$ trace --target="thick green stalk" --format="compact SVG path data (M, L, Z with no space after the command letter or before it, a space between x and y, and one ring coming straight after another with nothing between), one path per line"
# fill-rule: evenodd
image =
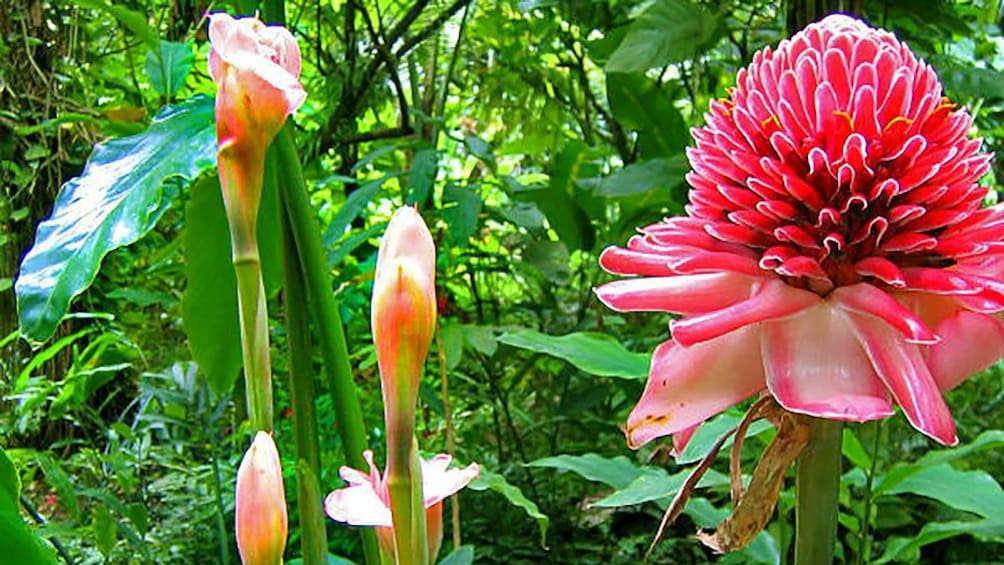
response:
M828 565L832 563L837 530L838 502L841 468L842 422L814 418L810 420L810 440L798 460L796 475L796 518L795 565Z
M322 497L318 480L320 473L320 463L317 426L314 405L315 396L313 374L311 367L311 352L306 291L304 285L301 266L284 208L279 207L283 241L284 303L286 313L287 345L289 353L289 373L294 435L297 463L297 483L300 521L302 532L301 542L304 564L309 565L325 565L327 558L327 542L325 526L325 518L321 504ZM267 172L278 184L275 150L270 150L267 162Z
M428 555L424 506L421 486L422 482L417 443L413 437L405 445L391 445L391 438L388 434L387 474L386 479L394 528L395 544L397 556L397 565L428 565Z
M233 208L228 207L227 213L231 236L233 266L236 274L243 362L248 410L253 430L273 431L273 412L267 306L256 234L255 221L257 211L237 208L238 203L230 203ZM261 193L264 173L264 151L252 155L225 144L219 151L218 166L222 185L227 189L248 194Z
M367 448L365 427L349 361L342 320L329 280L316 217L310 204L297 151L288 124L279 133L274 143L278 150L280 177L280 192L295 243L309 300L321 340L320 344L331 395L334 403L336 419L348 463L359 470L369 468L361 453ZM367 564L374 565L380 563L375 534L371 529L361 530Z

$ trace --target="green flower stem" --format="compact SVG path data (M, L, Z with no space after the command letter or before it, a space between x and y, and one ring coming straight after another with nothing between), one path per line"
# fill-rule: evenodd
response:
M842 423L838 421L810 418L810 441L798 460L796 474L796 518L795 565L828 565L832 563L837 529L838 503L841 469Z
M285 210L280 207L283 242L284 302L286 314L287 344L289 355L289 373L295 447L300 524L302 531L301 543L304 563L308 565L325 565L327 557L327 543L324 512L321 506L322 497L319 484L320 466L317 426L314 404L315 396L313 374L311 367L311 349L306 292L299 259ZM268 181L278 183L275 149L269 151L266 172L270 177ZM271 196L276 197L276 192L270 192Z
M273 411L267 306L256 234L255 223L256 210L235 208L227 209L228 220L231 236L232 258L236 276L244 374L248 409L253 431L261 430L271 432L273 428ZM248 194L261 193L264 173L264 154L250 155L226 145L219 150L218 167L222 185L233 188L239 187L242 192Z
M362 413L352 375L341 316L329 280L316 217L309 201L298 155L288 123L279 133L274 142L278 153L280 176L280 192L300 261L308 296L319 332L322 355L335 410L336 419L348 463L359 470L368 468L361 454L367 447L366 436ZM367 564L374 565L380 563L375 533L370 528L361 530Z
M397 556L397 565L428 565L428 555L425 517L422 490L422 478L417 443L413 435L408 442L403 438L394 438L388 433L387 473L386 480L394 527L395 544Z

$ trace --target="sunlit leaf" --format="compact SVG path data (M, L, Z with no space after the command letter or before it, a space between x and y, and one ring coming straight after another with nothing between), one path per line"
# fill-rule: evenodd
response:
M178 105L165 108L144 133L108 141L96 147L82 174L63 185L50 217L39 224L34 245L25 256L15 285L20 323L24 336L41 341L50 337L68 309L72 299L91 284L105 255L115 249L135 242L153 228L170 204L174 186L164 180L174 177L190 180L214 164L216 141L212 99L200 97Z

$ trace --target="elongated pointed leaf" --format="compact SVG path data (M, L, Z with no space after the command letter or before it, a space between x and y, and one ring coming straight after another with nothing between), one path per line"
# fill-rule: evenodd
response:
M589 332L579 332L558 336L553 336L529 329L506 333L497 337L498 341L516 347L550 355L566 360L585 372L595 375L639 380L647 377L649 366L649 355L630 352L620 343L611 337L604 334Z
M50 218L39 224L34 245L25 256L15 287L21 328L24 336L40 341L49 338L68 310L71 300L93 282L104 256L112 250L135 242L153 228L171 202L172 184L163 182L172 177L191 179L214 164L216 143L212 99L200 97L182 104L166 107L143 133L106 142L96 147L81 176L71 179L62 187Z
M236 282L231 256L230 237L219 181L213 176L195 184L186 209L186 225L184 236L187 284L182 304L183 322L191 353L214 393L220 394L230 390L241 366L241 351Z
M656 473L655 469L639 467L623 456L607 458L595 453L587 453L582 455L570 455L566 454L538 459L527 464L532 467L545 467L574 472L587 480L602 482L616 489L624 489L640 476L650 471Z

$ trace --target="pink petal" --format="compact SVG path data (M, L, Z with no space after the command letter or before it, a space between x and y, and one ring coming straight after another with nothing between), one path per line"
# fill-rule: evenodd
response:
M339 476L350 485L329 493L325 501L325 512L334 520L358 526L371 526L392 527L391 513L387 504L381 475L374 462L372 450L365 450L362 455L369 465L369 474L346 466L340 467Z
M635 311L662 311L686 314L697 312L704 312L725 307L747 299L751 288L757 279L747 276L729 272L660 277L653 277L617 280L597 287L594 291L600 300L611 309L622 312Z
M753 296L748 299L718 310L673 321L670 326L674 339L682 345L687 346L713 339L744 326L767 320L780 318L794 314L819 302L821 299L817 294L790 286L777 279L769 279L763 281L753 292Z
M845 313L828 302L824 302L793 317L763 323L762 348L768 387L771 393L784 408L791 411L829 419L863 422L893 415L887 392L850 328Z
M963 310L943 320L937 327L937 334L941 337L941 341L930 348L928 354L928 365L934 378L941 390L949 390L970 376L987 368L1004 356L1004 323L989 315Z
M367 482L346 487L330 492L325 501L325 511L330 518L337 521L357 526L372 526L389 527L393 526L391 511L374 489L372 484Z
M930 344L938 342L938 337L927 327L921 319L886 292L868 283L860 283L849 286L840 287L833 291L832 296L833 300L843 308L853 312L872 315L882 319L901 333L909 342Z
M677 432L672 435L673 445L672 453L675 458L682 454L695 432L700 427L701 423L699 423L684 430Z
M923 358L918 345L906 342L897 331L883 320L867 315L848 313L852 326L857 337L872 363L877 375L886 385L910 422L916 429L945 445L954 445L958 442L953 419L940 391Z
M758 330L752 327L745 327L714 339L689 347L684 347L672 341L664 342L654 352L649 377L641 399L628 417L626 433L629 446L635 450L655 438L688 430L712 416L752 395L764 387L764 375L760 358Z
M423 460L422 469L424 505L429 508L462 489L479 475L480 471L478 464L473 463L462 469L448 469L452 457L445 454L439 454L427 461Z

